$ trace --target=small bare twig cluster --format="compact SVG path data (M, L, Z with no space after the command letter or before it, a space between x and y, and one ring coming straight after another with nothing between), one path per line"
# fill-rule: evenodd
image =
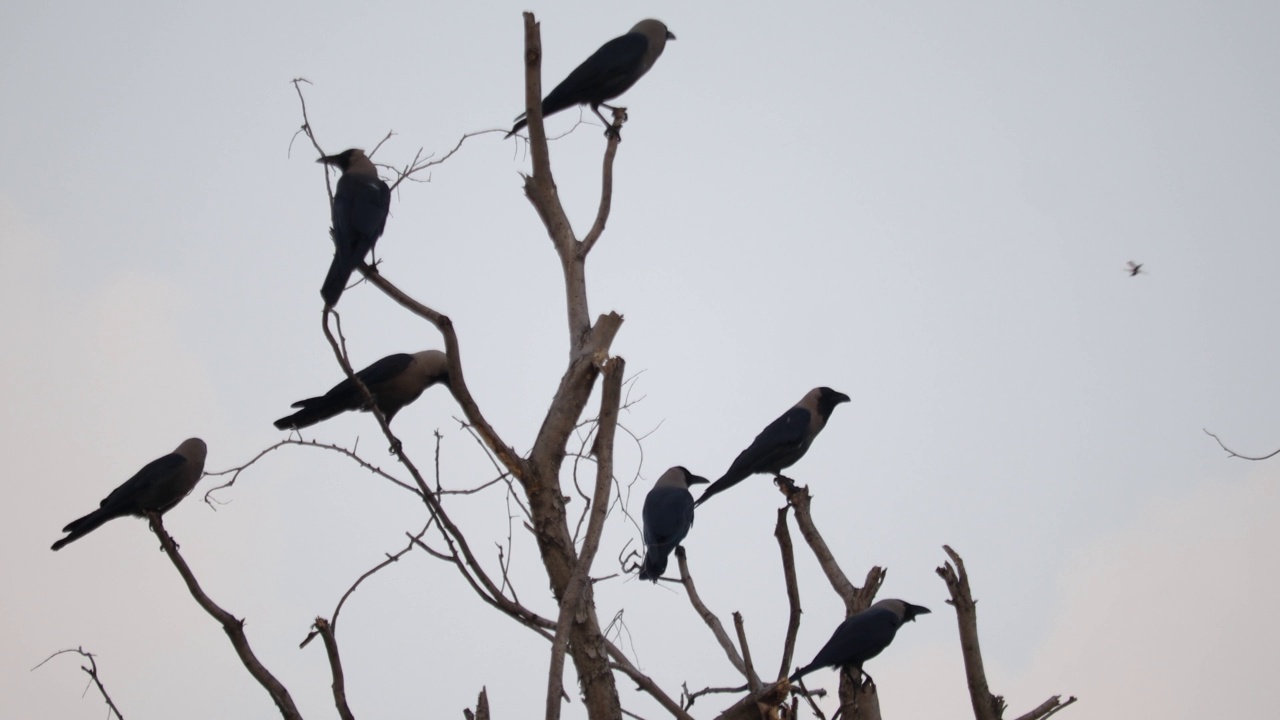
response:
M95 655L81 648L66 649L55 652L32 668L33 671L41 667L57 656L72 653L80 655L88 661L88 667L81 665L81 670L88 675L91 683L96 686L99 692L108 708L109 715L113 715L119 720L124 720L123 716L107 691L99 676ZM86 685L86 693L88 688Z

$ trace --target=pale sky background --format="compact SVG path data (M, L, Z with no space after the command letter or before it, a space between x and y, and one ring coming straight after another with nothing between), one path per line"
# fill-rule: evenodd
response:
M208 470L237 466L282 436L270 422L341 377L319 329L321 280L331 257L323 173L306 141L289 142L302 120L290 79L304 76L312 123L327 152L373 145L395 130L375 159L403 165L419 148L442 154L464 133L507 126L522 106L522 9L541 20L548 89L601 44L646 17L662 18L679 38L630 94L609 230L588 263L592 315L615 309L627 318L614 347L637 377L625 425L645 438L642 455L622 444L620 473L636 474L631 507L673 463L716 478L759 430L817 384L851 395L792 475L816 493L816 520L852 579L876 563L890 568L882 593L933 608L872 663L886 718L970 718L953 611L934 569L951 543L970 566L990 682L1017 716L1055 693L1082 698L1062 718L1258 716L1275 712L1271 688L1279 669L1280 464L1229 460L1201 428L1257 454L1279 447L1280 87L1280 5L1262 2L906 3L455 3L53 3L16 0L0 7L0 250L9 278L0 288L7 500L0 525L0 716L102 718L103 705L70 655L30 671L53 651L79 646L98 654L101 675L127 718L271 718L279 715L137 519L116 521L54 555L48 545L135 470L195 434L209 442ZM426 183L402 186L378 249L386 276L457 323L472 391L505 439L525 452L563 369L567 345L559 265L521 186L525 147L496 133L473 138ZM216 513L199 501L210 479L166 519L210 596L246 621L251 644L309 717L334 717L323 647L297 645L354 580L425 522L414 498L331 454L289 447L246 472ZM361 718L458 717L485 685L497 719L541 715L548 644L477 600L451 568L418 552L372 579L346 604L338 624L351 704ZM781 496L759 476L703 507L686 545L703 598L725 620L742 611L759 666L773 673L785 628L785 597L772 525ZM740 682L679 590L618 578L596 588L602 622L621 612L637 662L669 691ZM425 466L439 428L446 485L473 486L492 474L446 391L433 389L396 419L396 428ZM394 352L440 347L439 334L364 284L347 292L339 306L357 366ZM594 216L604 138L588 126L553 145L558 188L580 233ZM807 551L799 554L804 614L796 661L811 658L841 618L841 608ZM509 507L499 491L449 502L492 567ZM307 437L350 444L390 467L373 419L350 414L315 428ZM517 526L517 588L528 605L553 614L536 548ZM602 576L640 532L615 514L595 567ZM622 679L624 705L647 718L664 714ZM566 717L583 716L571 672ZM724 696L698 702L698 718L731 702ZM553 118L553 133L573 125L574 110ZM1143 262L1149 274L1127 277L1127 260ZM834 688L835 672L821 671L812 683Z

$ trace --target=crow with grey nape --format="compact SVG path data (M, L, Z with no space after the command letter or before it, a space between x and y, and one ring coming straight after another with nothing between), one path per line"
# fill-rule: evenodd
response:
M102 500L98 509L66 525L62 532L70 533L53 544L50 548L55 551L93 531L109 520L130 515L144 517L149 511L163 514L178 504L195 486L202 476L207 452L206 444L200 438L191 438L182 442L173 452L147 464Z
M605 125L607 136L613 132L612 125L598 110L602 106L614 110L604 102L621 95L645 75L663 52L667 41L676 39L663 22L653 19L647 19L638 23L626 34L607 42L576 68L542 100L541 106L543 118L574 106L587 104ZM528 123L522 112L506 138L516 133Z
M817 435L824 427L836 405L851 400L847 395L826 387L818 387L810 391L793 407L766 427L745 450L740 453L723 476L708 487L695 504L700 505L714 495L735 485L751 475L759 473L769 473L776 476L802 458Z
M682 466L675 466L666 471L657 481L646 497L643 508L643 536L646 552L639 574L640 580L649 580L656 583L666 569L669 555L686 537L694 522L694 501L689 489L690 485L710 482L705 478L694 475Z
M342 172L335 190L331 211L332 235L335 246L334 257L321 289L321 294L327 308L335 307L352 273L372 249L384 230L390 205L391 193L388 185L381 180L373 163L361 149L350 149L336 155L321 157L316 162L338 167Z
M399 353L388 356L355 373L373 397L378 408L389 423L402 408L415 400L428 388L438 383L449 385L449 367L447 354L436 350L428 350L413 354ZM274 422L275 427L282 430L304 428L333 417L343 412L357 410L369 411L363 395L354 381L349 378L340 382L323 395L295 402L291 407L300 409L295 413Z
M871 676L861 669L863 663L879 654L892 642L898 630L905 622L912 621L919 615L931 613L930 609L895 599L887 599L876 602L866 609L849 617L842 622L828 641L809 664L796 670L788 680L794 682L813 671L822 667L856 668L870 680Z

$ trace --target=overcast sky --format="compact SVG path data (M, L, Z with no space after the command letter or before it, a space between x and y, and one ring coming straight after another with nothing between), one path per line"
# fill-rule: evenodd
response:
M679 38L623 101L631 110L616 164L613 216L588 266L592 315L616 309L627 318L613 348L635 377L624 425L644 443L619 442L632 508L671 464L716 478L759 430L818 384L850 394L793 475L815 493L815 519L851 579L877 564L890 569L882 594L933 608L872 663L886 719L969 715L954 613L935 571L947 542L965 556L971 575L990 682L1017 716L1054 694L1080 696L1069 717L1231 717L1272 713L1271 683L1280 669L1277 562L1280 464L1228 459L1202 428L1247 453L1279 448L1280 86L1280 6L1264 2L706 3L287 3L13 2L0 6L0 253L5 270L0 368L8 496L0 525L0 716L102 718L102 704L70 655L30 670L57 649L92 650L114 699L128 718L279 717L138 520L117 520L54 555L47 547L122 480L190 435L209 442L209 471L240 465L283 436L270 422L341 378L321 331L319 287L331 256L324 174L307 142L292 78L303 77L310 118L326 152L385 143L375 159L402 166L420 150L443 154L466 133L507 127L523 106L521 10L534 9L543 27L545 87L643 17L662 18ZM520 183L530 164L523 144L493 132L472 138L425 183L401 185L379 251L387 278L456 322L471 390L506 442L526 452L563 370L568 344L558 262ZM413 496L329 453L293 447L272 454L220 494L216 512L200 501L212 478L165 519L209 594L246 622L251 644L311 718L334 716L323 648L297 645L356 579L426 521ZM352 707L362 718L458 717L485 685L497 719L541 713L548 644L477 600L451 568L418 552L368 581L343 609L339 629ZM786 602L772 525L782 497L759 476L704 505L686 545L703 598L723 619L742 611L757 662L773 671L786 627ZM668 692L740 682L680 590L617 577L596 586L601 622L621 617L620 640ZM429 466L439 429L443 483L472 487L494 473L445 390L433 389L395 421L418 464ZM355 363L442 345L437 333L365 284L346 292L339 307ZM558 189L580 234L594 218L604 137L584 126L552 146ZM801 551L800 663L815 654L843 614L811 555ZM449 501L491 567L508 532L508 502L496 491ZM522 600L547 615L553 609L535 546L515 521L515 583ZM349 414L306 435L351 446L391 469L373 419ZM595 567L604 576L639 529L615 514ZM624 706L650 719L662 711L620 679ZM731 702L724 695L697 703L700 718ZM570 670L568 718L583 716ZM576 109L549 122L552 134L574 125ZM820 671L809 684L835 688L835 672Z

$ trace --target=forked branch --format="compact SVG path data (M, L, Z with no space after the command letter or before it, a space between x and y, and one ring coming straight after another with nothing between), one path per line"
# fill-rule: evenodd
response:
M951 599L947 601L956 611L968 686L975 720L1001 720L1006 704L1003 697L991 693L985 672L978 636L976 612L976 602L972 596L966 569L962 559L949 545L942 548L951 560L935 570L947 586ZM1043 720L1076 700L1073 696L1065 702L1060 702L1060 696L1054 696L1030 712L1022 716L1017 720Z
M66 653L76 653L87 659L89 663L89 667L81 666L82 671L89 675L91 681L95 684L108 707L110 714L114 714L117 720L124 720L122 715L107 691L98 674L95 656L82 648L68 649L56 652L31 669L34 671L48 662L53 658Z

